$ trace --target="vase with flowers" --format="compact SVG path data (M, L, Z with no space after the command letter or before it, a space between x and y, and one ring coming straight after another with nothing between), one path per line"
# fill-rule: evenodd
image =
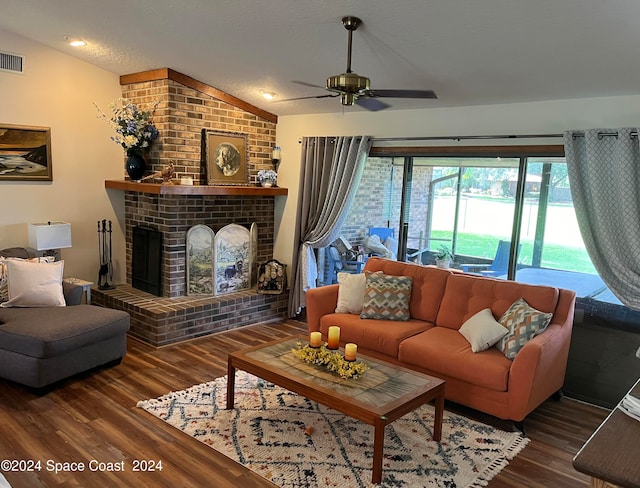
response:
M146 170L146 163L143 155L148 149L153 141L158 137L159 133L153 122L153 116L159 102L154 103L145 108L141 108L136 104L124 98L120 98L108 105L113 114L110 118L99 109L98 104L94 104L98 111L98 117L108 122L115 132L111 139L125 149L127 156L125 168L131 180L140 181Z
M260 185L264 187L268 187L277 186L277 173L273 170L260 170L257 175L257 179Z

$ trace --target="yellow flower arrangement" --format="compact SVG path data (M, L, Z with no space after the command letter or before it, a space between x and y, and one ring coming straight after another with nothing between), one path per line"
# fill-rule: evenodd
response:
M370 367L365 363L358 361L346 361L340 352L330 350L324 345L318 348L314 348L299 341L297 343L297 349L291 349L294 355L306 363L322 367L327 370L338 374L341 378L350 379L356 379L362 376Z

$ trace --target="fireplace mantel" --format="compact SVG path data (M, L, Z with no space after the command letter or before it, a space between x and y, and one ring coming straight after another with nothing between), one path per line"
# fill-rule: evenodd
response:
M167 185L148 183L140 183L127 180L105 180L105 188L143 193L162 195L219 195L223 196L227 195L238 196L280 196L288 194L288 189L280 187L265 187L244 185L238 186L180 185Z

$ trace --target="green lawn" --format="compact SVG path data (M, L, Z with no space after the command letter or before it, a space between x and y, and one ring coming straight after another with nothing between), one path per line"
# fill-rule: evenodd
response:
M551 268L597 274L585 249L555 244L545 244L543 249L541 267ZM495 256L498 240L510 240L510 236L485 235L466 233L458 233L458 239L456 247L457 254L467 256L482 257L491 260ZM521 246L519 262L525 265L532 265L533 242L525 241ZM451 239L451 232L445 231L434 231L432 237L440 239Z

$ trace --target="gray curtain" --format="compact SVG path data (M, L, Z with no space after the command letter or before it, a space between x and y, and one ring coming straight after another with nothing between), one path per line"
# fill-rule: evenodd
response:
M291 286L289 304L289 316L296 316L306 305L305 294L307 289L315 287L318 274L318 266L314 249L326 247L337 238L354 198L360 182L372 141L370 136L347 136L343 137L305 137L302 141L302 152L293 259L291 274L293 282Z
M612 291L624 304L633 309L640 310L640 146L637 129L598 129L564 132L565 151L572 196L579 226L587 251L598 273Z

